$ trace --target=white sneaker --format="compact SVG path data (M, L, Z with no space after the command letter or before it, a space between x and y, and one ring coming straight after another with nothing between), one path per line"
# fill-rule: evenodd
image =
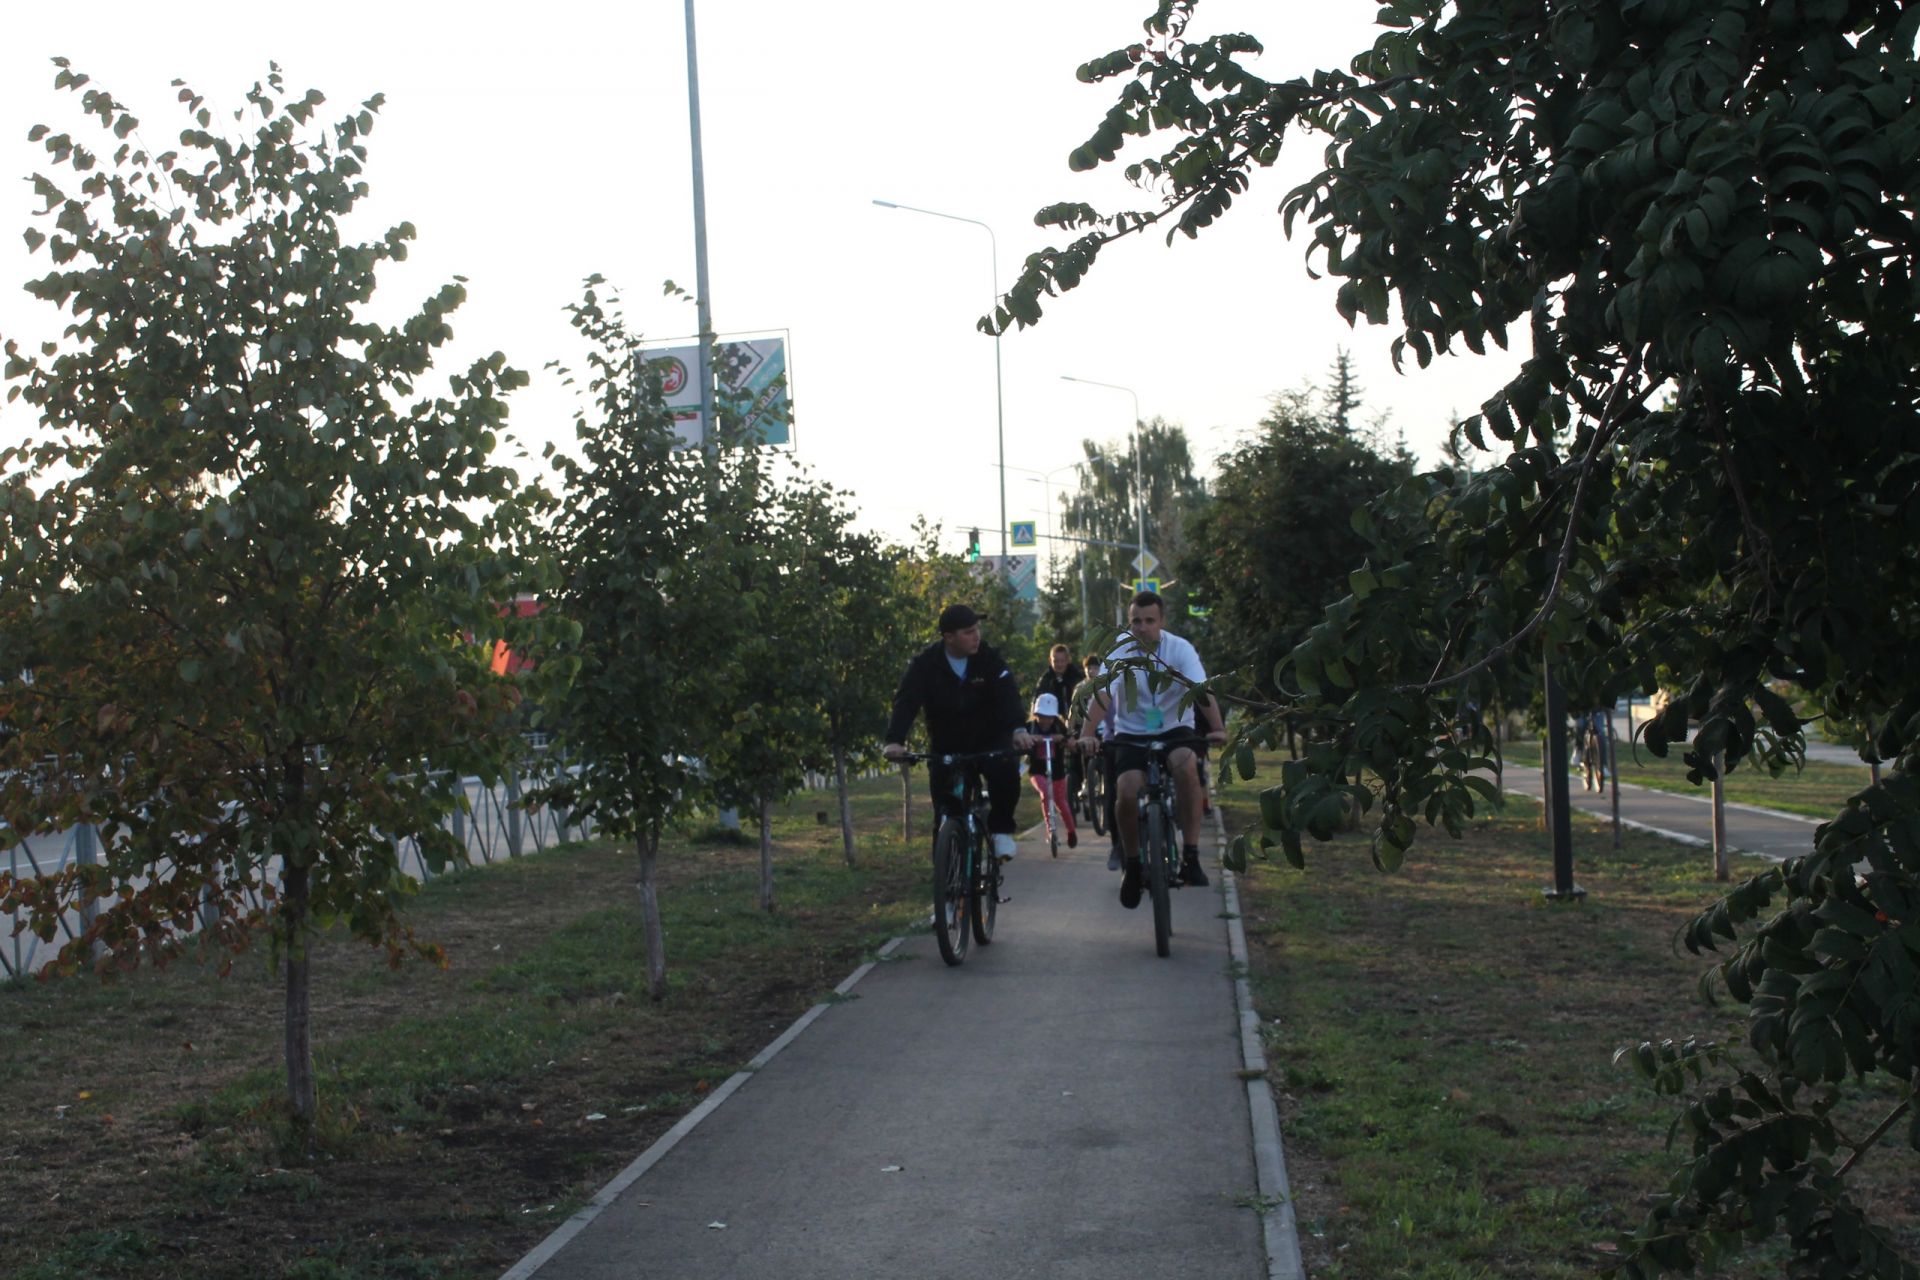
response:
M992 837L992 851L995 857L1003 861L1010 860L1016 855L1016 843L1013 835L1002 833L995 833Z

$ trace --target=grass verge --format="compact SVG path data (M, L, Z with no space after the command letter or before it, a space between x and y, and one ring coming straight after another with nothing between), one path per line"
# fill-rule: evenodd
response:
M889 937L916 925L926 910L924 839L899 840L899 781L886 777L857 786L860 867L846 868L831 796L799 795L776 822L777 910L757 909L758 844L689 832L663 848L660 871L672 990L663 1002L649 1001L630 850L590 842L444 877L424 887L408 909L419 935L445 944L452 965L387 967L377 954L337 937L317 948L313 1000L322 1112L312 1157L290 1146L280 1062L280 987L264 956L243 957L227 979L185 962L104 985L87 978L0 986L0 1076L8 1139L0 1145L0 1269L12 1280L71 1280L181 1274L218 1280L496 1277ZM926 823L925 793L915 795L916 822Z
M1644 1090L1634 1072L1610 1064L1615 1047L1647 1038L1698 1036L1741 1042L1741 1007L1704 1005L1695 990L1706 963L1674 948L1674 931L1716 893L1694 850L1630 831L1617 852L1606 829L1576 814L1576 873L1591 895L1583 904L1546 904L1539 893L1550 878L1550 850L1531 806L1517 802L1509 814L1475 824L1460 842L1425 833L1397 875L1375 873L1358 835L1308 849L1308 871L1259 863L1239 880L1251 975L1282 1120L1303 1250L1317 1280L1506 1278L1536 1280L1593 1275L1613 1255L1615 1233L1639 1225L1646 1194L1661 1189L1674 1162L1663 1146L1676 1107ZM1865 1199L1920 1247L1920 1168L1911 1149L1879 1151L1853 1175ZM1257 790L1278 774L1270 758L1260 779L1226 786L1221 801L1229 832L1258 828ZM1761 1250L1721 1275L1753 1278L1783 1274L1778 1255ZM1858 1101L1874 1119L1896 1101L1890 1092ZM1736 859L1736 877L1764 866L1758 859Z

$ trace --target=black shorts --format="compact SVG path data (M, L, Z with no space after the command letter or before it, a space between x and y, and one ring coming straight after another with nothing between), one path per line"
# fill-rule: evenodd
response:
M1132 771L1145 771L1147 764L1148 753L1143 744L1159 740L1188 738L1192 731L1181 726L1162 733L1142 735L1122 734L1108 741L1103 749L1113 760L1114 777ZM1208 744L1203 736L1184 741L1180 744L1194 751L1197 760L1204 761Z

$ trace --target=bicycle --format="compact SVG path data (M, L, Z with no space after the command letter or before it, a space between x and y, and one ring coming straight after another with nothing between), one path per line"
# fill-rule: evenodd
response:
M1197 734L1152 740L1141 744L1146 754L1145 779L1139 793L1139 822L1138 844L1146 890L1151 898L1156 956L1169 957L1172 933L1171 890L1178 882L1178 862L1181 839L1175 816L1176 809L1172 776L1165 770L1164 758L1170 751L1205 743L1203 736Z
M1085 818L1097 835L1105 835L1107 831L1106 797L1107 783L1105 763L1097 757L1089 756L1083 759L1081 771L1082 777L1079 799Z
M933 882L933 930L943 962L952 967L963 963L971 940L984 946L992 943L1002 882L1001 860L988 854L988 802L979 780L977 766L996 757L1020 754L1010 748L977 753L907 753L899 758L906 764L930 761L955 771L955 796L960 800L960 813L945 812L935 836Z

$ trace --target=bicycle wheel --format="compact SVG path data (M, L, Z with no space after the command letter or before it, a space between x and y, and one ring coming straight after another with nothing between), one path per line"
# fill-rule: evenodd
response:
M968 904L974 940L982 946L992 944L1002 877L1002 864L999 859L983 851L981 866L974 878Z
M968 948L969 880L966 864L966 838L963 826L954 819L942 822L935 844L933 883L933 929L942 959L950 966L962 964Z
M1058 859L1059 851L1059 833L1055 822L1060 816L1059 806L1050 806L1048 812L1046 820L1046 829L1051 857Z
M1149 805L1142 813L1145 869L1152 906L1156 955L1163 958L1169 956L1172 931L1170 889L1171 874L1166 815L1157 805Z
M1105 835L1107 831L1106 796L1104 770L1104 764L1097 771L1090 771L1085 790L1088 797L1088 819L1097 835Z

